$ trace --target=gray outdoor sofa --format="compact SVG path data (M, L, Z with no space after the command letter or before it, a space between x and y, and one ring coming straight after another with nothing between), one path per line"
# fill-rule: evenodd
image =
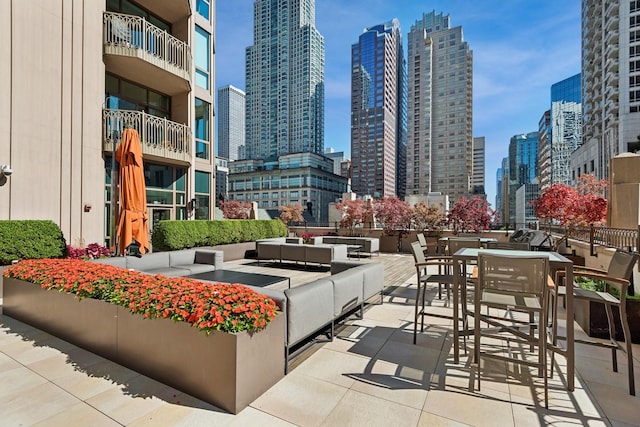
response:
M274 300L284 314L286 320L285 355L285 372L288 372L288 364L291 348L322 331L328 330L332 339L335 322L345 315L357 310L362 314L365 301L378 297L381 304L384 285L384 271L382 263L341 260L331 262L331 276L315 280L311 282L282 291L274 289L248 286L257 292L268 296Z
M223 258L224 252L215 250L197 248L199 249L189 249L165 252L157 252L145 254L139 258L134 256L127 256L95 259L90 261L115 266L128 269L132 269L147 274L161 274L170 277L179 277L223 269Z
M334 245L326 244L302 244L302 239L298 238L274 238L270 239L259 240L256 242L257 256L257 260L270 260L282 263L284 261L294 261L294 262L330 265L334 260L347 260L347 245L339 244Z
M370 255L375 254L379 254L380 251L379 246L379 239L374 237L359 237L337 236L314 236L312 239L314 244L332 244L330 245L342 244L347 245L350 253L365 253Z

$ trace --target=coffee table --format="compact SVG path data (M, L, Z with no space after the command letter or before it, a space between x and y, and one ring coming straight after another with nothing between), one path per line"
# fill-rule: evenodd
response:
M239 283L259 287L263 287L286 280L290 289L290 277L253 273L244 272L232 270L223 270L225 269L191 275L187 277L199 280L227 283Z

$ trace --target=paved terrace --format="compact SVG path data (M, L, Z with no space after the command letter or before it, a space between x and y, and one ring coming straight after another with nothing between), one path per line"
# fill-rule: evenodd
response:
M506 426L568 425L613 426L640 425L640 398L627 395L626 358L619 356L619 373L611 372L609 350L577 344L576 390L571 394L565 390L564 359L556 356L561 373L550 380L549 410L544 408L542 381L529 370L497 364L482 375L482 391L470 391L470 371L467 358L463 356L459 365L452 364L452 321L432 317L426 318L428 326L415 345L411 344L415 274L411 255L382 255L372 260L385 262L386 304L370 306L361 320L353 318L337 331L339 336L331 343L317 344L297 358L290 373L238 415L231 415L201 401L8 317L0 315L0 426L185 426L204 425L227 426L433 426L495 425ZM327 269L294 267L280 268L272 264L257 265L252 259L226 263L226 268L290 276L293 287L329 274ZM640 384L640 345L634 347L636 384ZM451 314L450 309L435 301L433 311ZM185 353L185 363L189 363L189 355Z

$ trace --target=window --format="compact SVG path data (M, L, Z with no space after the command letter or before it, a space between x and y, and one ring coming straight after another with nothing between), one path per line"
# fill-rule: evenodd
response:
M209 88L210 58L211 54L210 43L210 34L198 26L196 26L195 39L195 59L196 77L195 79L196 85L208 90Z
M199 171L195 171L195 183L194 187L195 191L195 197L197 201L197 208L195 214L195 219L202 219L209 220L209 209L211 174L206 172Z
M196 11L202 16L209 21L210 17L210 0L197 0L196 3Z
M196 157L204 159L209 159L210 127L210 104L197 98L195 100L195 121L194 125L196 142Z

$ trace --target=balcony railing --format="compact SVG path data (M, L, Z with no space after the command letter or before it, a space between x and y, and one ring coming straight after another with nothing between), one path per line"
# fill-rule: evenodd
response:
M143 156L174 160L183 164L191 164L191 154L193 143L191 129L185 125L139 111L103 109L103 151L112 152L114 141L118 141L126 125L137 130L139 134L142 147Z
M190 80L191 60L191 51L189 45L150 23L141 17L110 12L105 12L103 16L103 33L105 53L140 57L164 69L180 76L186 80Z
M638 251L640 245L639 241L640 229L624 229L599 226L591 226L589 227L572 227L568 229L568 237L572 239L589 243L591 255L595 255L595 246L602 246L627 250ZM565 227L552 225L543 227L554 235L564 235L567 230Z

